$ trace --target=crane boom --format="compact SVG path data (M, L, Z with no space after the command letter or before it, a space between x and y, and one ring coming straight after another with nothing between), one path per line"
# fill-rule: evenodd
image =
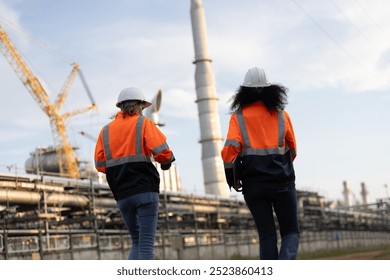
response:
M46 104L50 104L49 98L47 92L39 80L35 77L26 64L9 39L9 37L2 27L0 25L0 51L2 52L6 59L14 70L16 74L33 96L35 100L43 111L45 111Z
M73 115L96 108L95 103L85 109L80 109L70 113L66 113L62 115L59 112L67 96L71 84L80 68L78 64L74 64L71 72L56 100L54 104L50 101L48 93L38 78L34 75L10 40L4 29L0 25L0 50L3 54L19 78L26 87L34 99L49 118L54 144L56 150L57 160L59 165L60 175L72 178L79 178L78 160L73 148L70 144L67 137L65 121L67 118Z
M73 66L73 68L67 79L64 84L62 88L55 101L55 106L57 111L60 111L68 95L71 84L72 84L77 73L80 69L80 67L78 64L74 63Z

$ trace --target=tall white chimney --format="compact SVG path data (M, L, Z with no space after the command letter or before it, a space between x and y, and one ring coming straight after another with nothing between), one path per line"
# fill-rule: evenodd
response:
M195 53L195 58L194 63L196 67L195 74L195 83L196 87L198 111L200 127L200 142L202 146L202 160L205 189L206 194L213 194L225 196L229 196L229 189L225 180L223 164L220 154L222 147L222 140L219 115L218 110L218 98L216 93L215 82L211 67L211 60L209 57L207 45L206 26L204 11L201 0L191 0L191 14L193 37Z
M365 205L369 204L368 203L368 191L364 182L362 182L361 185L361 189L362 203Z
M351 192L347 181L343 181L343 188L344 202L344 206L351 207L352 205Z

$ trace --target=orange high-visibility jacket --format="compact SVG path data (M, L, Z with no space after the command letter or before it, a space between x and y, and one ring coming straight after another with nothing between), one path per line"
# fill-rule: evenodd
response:
M159 186L160 180L158 172L152 162L151 157L163 166L169 166L175 159L173 154L166 142L166 138L162 132L155 126L151 120L143 116L135 115L128 115L124 118L122 112L119 112L113 121L102 128L97 141L95 149L95 167L100 172L106 173L106 178L115 199L119 200L132 195L145 192L159 192Z
M276 110L272 112L267 109L263 103L259 101L244 107L241 111L233 113L230 119L226 141L221 153L224 164L226 178L230 187L233 186L233 168L234 160L238 157L241 163L240 172L240 178L244 185L255 186L288 186L295 183L295 174L292 162L296 156L296 141L291 121L287 112L283 110Z

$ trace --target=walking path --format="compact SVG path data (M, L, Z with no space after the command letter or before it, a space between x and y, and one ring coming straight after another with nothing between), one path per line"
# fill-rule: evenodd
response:
M363 252L355 253L339 256L323 258L320 259L323 260L383 260L390 259L389 253L385 254L384 253L389 251L387 250L382 250L378 249L378 250Z

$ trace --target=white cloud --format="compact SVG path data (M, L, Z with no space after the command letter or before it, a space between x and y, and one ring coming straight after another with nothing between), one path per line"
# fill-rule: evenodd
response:
M164 114L168 116L176 118L189 119L197 119L197 107L193 105L195 105L196 96L195 92L190 92L177 88L173 88L163 93L163 105Z
M220 11L214 12L215 19L209 15L210 37L211 56L218 61L217 66L225 69L231 68L233 72L242 76L245 70L255 64L264 66L272 80L291 85L300 90L316 89L328 86L338 86L352 92L382 89L389 86L388 71L377 70L378 59L383 62L387 56L382 52L388 50L388 43L383 42L383 33L371 22L367 22L367 16L361 12L349 12L357 8L349 1L340 6L351 19L350 23L331 3L304 2L299 4L309 16L305 15L296 5L287 5L283 9L269 6L265 4L254 6L246 13L244 23L239 15L227 21L232 14L231 10L238 7L223 6ZM377 10L379 5L372 5L375 12L385 16L385 9ZM377 19L389 27L389 20L382 16ZM255 16L260 14L265 14L270 16Z

